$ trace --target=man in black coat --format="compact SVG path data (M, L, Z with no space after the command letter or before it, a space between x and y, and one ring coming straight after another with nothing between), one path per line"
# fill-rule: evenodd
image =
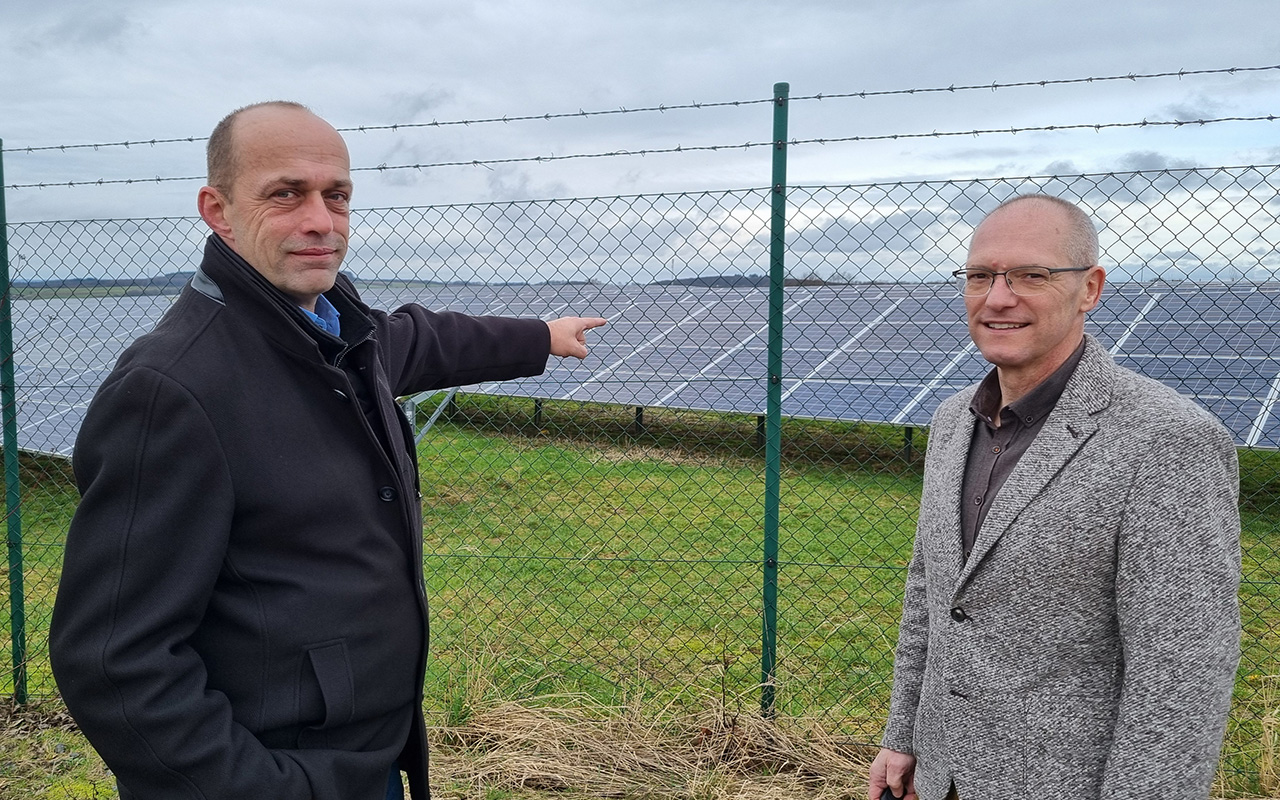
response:
M585 357L585 332L605 319L568 317L548 322L430 312L412 303L392 313L367 308L339 268L347 248L351 188L348 153L339 133L301 105L273 102L243 108L222 120L209 141L209 183L197 196L200 214L212 230L199 271L155 329L130 346L94 397L77 440L73 463L82 500L71 526L49 642L54 675L73 717L117 777L122 798L226 800L378 800L399 795L399 771L407 773L414 800L428 797L425 727L420 707L427 650L427 606L422 570L421 510L413 436L394 398L425 390L540 374L549 355Z

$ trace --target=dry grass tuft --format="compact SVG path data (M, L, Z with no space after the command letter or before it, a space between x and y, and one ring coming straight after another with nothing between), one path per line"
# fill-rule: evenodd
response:
M81 735L68 712L58 701L44 701L23 706L6 699L0 705L0 800L31 800L35 798L79 798L83 800L115 798L114 781L104 765Z
M1270 796L1280 795L1280 740L1280 700L1276 688L1276 676L1257 676L1263 683L1263 687L1259 694L1264 710L1260 719L1261 729L1260 750L1257 763L1260 788Z
M727 713L722 707L682 716L667 708L657 715L641 715L636 708L608 708L582 696L541 698L531 701L504 701L473 713L464 725L434 730L433 783L441 797L494 797L496 792L547 791L585 797L616 798L661 798L665 800L731 800L736 798L833 800L863 796L871 754L840 743L814 729L792 729L754 713Z
M33 703L25 705L16 704L11 698L6 698L0 704L0 735L6 738L21 737L28 737L40 732L51 730L74 731L78 728L69 713L61 703Z

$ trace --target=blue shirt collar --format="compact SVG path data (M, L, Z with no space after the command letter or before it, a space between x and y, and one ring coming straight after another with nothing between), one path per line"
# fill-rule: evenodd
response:
M317 298L315 312L302 308L307 317L321 329L335 336L340 337L340 324L339 320L340 314L322 293Z

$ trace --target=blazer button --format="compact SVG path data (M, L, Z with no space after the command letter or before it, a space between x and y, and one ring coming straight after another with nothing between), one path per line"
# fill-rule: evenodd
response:
M334 387L333 391L338 398L345 401L349 399L346 393L339 389Z
M380 487L379 494L379 498L383 501L390 502L396 499L397 494L395 488L388 486Z
M950 609L950 615L955 622L963 622L970 619L962 607L954 607Z

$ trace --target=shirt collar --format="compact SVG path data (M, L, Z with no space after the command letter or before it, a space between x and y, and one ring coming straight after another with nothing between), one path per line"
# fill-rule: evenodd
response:
M1006 407L1001 408L1001 395L997 369L992 369L980 384L971 401L970 410L978 418L993 428L996 413L1007 419L1014 419L1024 424L1033 424L1049 413L1056 405L1080 361L1085 348L1085 342L1082 338L1081 343L1058 369L1025 395Z
M340 314L327 298L322 294L317 297L315 312L302 308L307 317L321 329L335 336L340 336L340 324L339 320Z

